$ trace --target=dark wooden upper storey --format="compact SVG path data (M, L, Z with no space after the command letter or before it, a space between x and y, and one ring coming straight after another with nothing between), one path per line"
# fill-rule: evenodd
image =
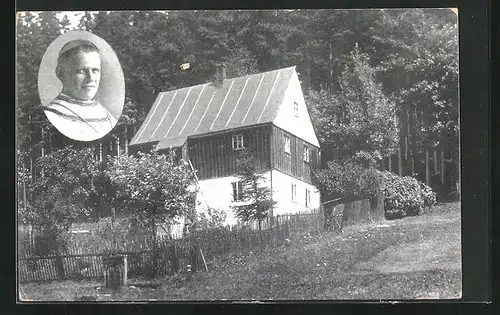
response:
M239 149L234 147L235 138L242 136L244 148L257 158L265 169L269 170L274 169L309 183L312 183L312 169L318 166L318 148L287 132L271 124L266 124L258 126L235 130L222 133L191 138L187 139L187 156L197 171L199 179L208 179L228 176L236 174L236 162ZM290 150L285 149L287 136L290 141ZM308 149L308 154L303 153Z

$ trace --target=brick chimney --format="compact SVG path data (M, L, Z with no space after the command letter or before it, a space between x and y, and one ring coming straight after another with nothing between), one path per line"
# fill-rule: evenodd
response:
M218 87L220 87L222 86L224 81L226 78L226 66L225 64L221 62L216 64L216 71L215 80L214 84Z

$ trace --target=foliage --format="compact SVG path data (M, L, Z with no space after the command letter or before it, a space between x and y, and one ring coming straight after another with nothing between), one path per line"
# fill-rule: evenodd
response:
M42 176L37 177L30 186L29 192L32 196L32 201L26 212L21 214L23 220L39 229L41 233L52 235L57 237L69 229L76 220L88 219L92 217L92 202L93 198L102 194L94 182L101 172L98 162L94 160L92 150L88 149L79 150L72 147L67 147L40 158L37 162L42 169Z
M197 220L195 224L195 229L200 230L222 227L225 223L227 215L224 210L211 208L209 207L206 212L202 212L197 214Z
M376 81L374 68L369 65L369 58L366 54L362 54L356 46L349 56L349 61L346 65L339 79L340 91L333 96L323 90L318 93L310 92L309 100L312 115L315 122L317 132L323 147L326 147L326 154L337 158L351 158L368 166L373 166L384 157L394 152L398 143L397 130L394 117L395 111L395 104L384 92L381 85Z
M422 182L420 182L421 193L424 203L424 207L426 208L430 208L436 204L436 193L426 184Z
M364 169L358 179L358 184L360 195L366 198L373 198L381 194L383 180L382 175L380 171L374 168L370 168L368 169Z
M350 159L344 159L331 161L327 163L328 167L317 171L313 174L323 194L334 196L351 198L354 197L364 197L369 198L374 197L381 192L382 179L379 171L373 168L366 168Z
M412 177L406 176L402 177L387 171L382 172L383 178L382 192L383 192L385 210L387 218L398 218L400 217L418 215L422 213L425 207L430 207L435 204L436 196L430 187Z
M190 185L194 184L194 178L189 167L185 162L177 160L173 153L163 154L154 151L150 153L139 152L137 156L125 156L115 160L106 172L117 189L117 205L118 209L132 215L141 223L150 227L155 224L166 223L188 213L194 208L195 192L187 189Z
M239 182L242 187L242 198L238 203L232 206L237 218L241 220L243 223L255 221L258 221L260 230L261 226L261 221L269 215L276 202L272 200L272 193L270 188L265 183L266 179L263 174L264 169L259 162L248 150L244 149L239 152L236 163L237 171L237 175L240 180Z

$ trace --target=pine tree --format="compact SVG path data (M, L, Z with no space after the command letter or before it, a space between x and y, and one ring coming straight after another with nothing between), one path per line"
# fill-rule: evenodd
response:
M271 190L266 183L266 179L263 173L264 169L253 155L246 150L241 150L237 159L237 166L239 183L237 184L241 186L241 197L238 204L233 206L233 209L238 219L245 223L256 221L258 222L259 230L261 230L261 226L262 220L268 217L272 213L272 209L277 202L272 200L272 194Z

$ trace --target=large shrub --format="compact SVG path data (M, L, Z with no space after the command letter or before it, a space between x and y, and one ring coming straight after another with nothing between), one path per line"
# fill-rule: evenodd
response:
M430 187L412 177L407 176L403 177L397 175L391 172L386 171L382 173L383 180L382 187L382 192L384 199L384 205L386 216L389 219L418 215L422 213L425 207L430 207L435 204L436 196Z
M323 193L341 197L363 197L370 198L375 196L380 193L382 182L381 172L373 168L363 168L363 166L351 159L342 159L328 162L328 167L315 172L315 179Z

